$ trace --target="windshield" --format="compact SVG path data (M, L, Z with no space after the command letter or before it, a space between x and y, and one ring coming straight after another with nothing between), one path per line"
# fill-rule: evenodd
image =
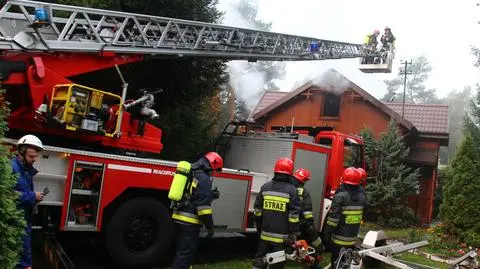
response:
M354 166L352 167L358 168L363 166L362 145L359 144L350 139L346 139L344 143L344 166L345 168Z

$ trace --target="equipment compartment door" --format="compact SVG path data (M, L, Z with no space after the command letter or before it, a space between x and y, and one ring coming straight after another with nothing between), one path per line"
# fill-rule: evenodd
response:
M68 208L64 230L93 231L97 231L96 222L97 224L98 209L105 167L103 163L89 162L85 161L75 160L74 163L71 182L70 194L70 198L68 202Z
M248 206L252 179L252 175L237 175L228 173L214 174L213 188L217 187L220 193L220 198L212 202L213 216L214 224L217 231L241 232L245 231L248 210Z
M305 144L295 143L294 159L295 169L302 168L308 168L311 172L311 180L305 184L305 188L310 192L312 201L313 211L316 227L320 227L321 215L323 207L323 203L326 180L327 165L328 159L328 149L319 153L320 147L313 147L310 150L310 146Z

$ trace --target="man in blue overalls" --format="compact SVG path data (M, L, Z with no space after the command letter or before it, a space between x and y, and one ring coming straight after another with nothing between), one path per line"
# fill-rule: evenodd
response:
M23 238L23 251L21 254L19 262L15 268L18 269L27 269L31 268L32 264L31 238L32 224L32 212L36 202L43 200L43 194L40 192L34 192L33 176L39 172L32 166L39 154L43 149L43 144L35 135L25 135L17 141L17 156L11 160L12 171L14 174L18 174L18 180L16 185L14 188L20 195L17 207L23 210L26 223L25 234Z

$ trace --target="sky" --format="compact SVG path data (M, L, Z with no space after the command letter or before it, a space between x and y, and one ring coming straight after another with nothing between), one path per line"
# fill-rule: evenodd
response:
M396 38L396 53L391 74L363 74L358 68L359 59L350 59L292 62L286 62L286 77L280 81L276 81L283 91L290 91L300 81L318 76L328 68L334 68L374 96L380 98L386 93L385 79L394 79L397 75L401 60L409 60L424 53L433 69L426 84L427 88L435 88L438 97L444 97L453 89L463 89L464 86L473 85L480 81L480 69L473 66L475 59L471 53L471 45L480 45L480 7L476 6L477 1L471 0L454 1L450 0L435 1L431 0L415 1L411 0L393 1L367 0L299 0L293 1L257 0L257 18L272 23L271 31L338 41L361 44L367 34L378 28L382 33L386 26L390 27ZM250 107L258 100L258 94L261 90L261 78L254 75L240 73L246 63L232 62L230 71L235 77L233 83L237 91L237 95L250 100L248 103ZM236 14L231 5L239 0L219 0L218 8L226 13L222 24L240 27L251 27Z

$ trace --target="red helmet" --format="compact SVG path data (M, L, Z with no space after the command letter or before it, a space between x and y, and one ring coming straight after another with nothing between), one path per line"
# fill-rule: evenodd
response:
M367 178L367 174L365 170L362 168L357 168L357 170L360 174L361 180L363 180Z
M275 164L274 171L275 173L279 173L291 175L293 174L294 164L292 160L286 157L283 157L285 158L278 159L276 163Z
M310 172L309 170L304 168L299 168L301 169L297 169L294 175L294 176L299 182L304 183L305 183L310 180Z
M205 156L205 157L209 162L213 170L217 171L221 171L221 170L223 167L223 160L221 156L218 153L214 152L208 152Z
M353 185L359 185L361 178L361 176L359 172L356 168L352 167L349 167L345 169L342 176L342 183Z

